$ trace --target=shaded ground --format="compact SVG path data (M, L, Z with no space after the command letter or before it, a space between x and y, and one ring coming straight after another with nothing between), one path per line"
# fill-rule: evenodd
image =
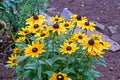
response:
M63 8L67 7L69 10L76 14L80 14L81 15L87 16L89 20L96 21L97 21L102 24L104 24L106 28L105 29L103 32L105 34L109 36L111 35L108 29L108 26L112 26L117 25L120 27L120 0L50 0L49 3L49 7L57 8L56 9L56 10L61 12ZM105 68L101 66L97 66L97 70L101 72L104 75L100 78L96 79L97 80L120 80L120 51L116 52L112 53L114 52L107 51L105 55L105 58L107 62L107 67ZM2 57L0 57L0 80L16 80L15 77L16 76L14 71L12 69L8 69L8 71L5 67L4 69L4 63L5 65L4 58Z

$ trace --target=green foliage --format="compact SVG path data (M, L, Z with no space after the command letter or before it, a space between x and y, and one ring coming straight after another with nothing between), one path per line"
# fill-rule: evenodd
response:
M6 26L9 26L9 30L8 31L10 35L17 32L22 27L25 25L25 20L29 17L35 14L39 14L41 11L45 11L47 7L47 6L46 2L49 0L11 0L5 1L1 0L0 3L0 18L5 19L5 21L9 24Z

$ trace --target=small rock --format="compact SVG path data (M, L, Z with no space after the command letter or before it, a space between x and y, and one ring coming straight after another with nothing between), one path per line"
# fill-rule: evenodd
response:
M50 21L50 19L51 17L45 13L44 12L40 12L40 14L45 16L46 18L46 22L45 23L49 25L53 25L54 23Z
M111 37L111 39L116 40L114 41L120 42L120 33L116 34L113 34Z
M69 17L73 15L71 11L68 10L68 8L64 8L60 15L62 17L66 19L67 20L68 20L71 18Z
M111 68L110 66L109 71L113 71L114 70L112 66Z
M111 33L113 34L118 33L118 26L109 26L108 28Z
M105 28L105 26L104 25L97 22L94 23L96 23L96 27L102 30L106 29Z

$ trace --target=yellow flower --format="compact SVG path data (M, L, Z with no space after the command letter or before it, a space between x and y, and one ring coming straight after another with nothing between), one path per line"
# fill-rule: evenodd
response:
M21 52L21 48L17 47L16 46L13 50L13 53L20 53Z
M60 26L62 26L68 29L71 28L72 28L74 27L74 23L69 21L65 21L62 23L60 23Z
M56 16L50 18L50 22L51 21L55 23L58 23L63 21L65 19L61 17L60 18L57 14Z
M49 26L45 24L42 25L40 30L47 31L51 30L50 29L50 26Z
M98 56L102 58L104 57L102 56L106 53L105 52L99 51L100 52L91 51L89 52L87 52L86 56L89 57L94 56Z
M29 28L28 26L24 27L23 27L21 31L18 32L18 35L23 35L24 36L30 33Z
M78 32L80 33L75 33L73 36L74 39L81 43L82 43L88 39L87 35L84 33L82 33Z
M31 25L30 24L29 29L31 33L35 33L40 30L42 29L42 25L40 24L35 24L37 23Z
M49 37L49 32L47 31L42 31L44 32L39 32L34 35L38 38L36 39L39 40L43 39L47 37Z
M25 56L38 57L40 56L38 55L42 53L46 51L44 49L43 51L44 45L45 44L41 44L38 42L34 43L33 41L32 44L33 45L27 45L29 46L25 48L25 54L24 52Z
M87 40L84 42L83 42L82 46L83 44L83 49L87 49L89 53L90 52L93 51L98 52L102 50L102 46L101 46L100 42L93 39L89 39Z
M21 42L25 41L26 37L24 36L20 37L19 37L14 41L17 42Z
M102 36L98 34L92 34L91 37L92 38L95 40L102 41Z
M78 48L76 44L74 43L65 43L59 47L62 47L60 48L60 52L62 52L62 54L71 54L75 52L77 52L75 51L79 49Z
M82 16L75 14L77 15L73 15L70 17L71 21L76 22L87 21L87 18L85 17L80 17Z
M96 26L94 23L86 21L80 21L82 22L78 22L77 25L79 27L85 30L89 30L94 31L95 30L95 26Z
M19 56L15 54L13 56L12 54L9 58L8 56L9 61L6 62L12 67L15 66L18 66L18 62L17 64L16 60Z
M65 43L70 43L68 44L75 43L76 42L74 38L72 37L70 38L66 40L65 39Z
M42 15L35 15L31 17L26 20L26 24L31 24L29 25L36 23L42 24L45 20L45 17Z
M103 49L108 50L108 48L112 45L110 43L102 41L102 42L99 43L101 44Z
M52 77L48 80L73 80L71 78L67 77L67 74L60 72L59 73L55 74L57 73L52 74Z
M52 33L57 32L59 34L66 32L66 29L62 26L61 26L57 23L55 23L52 27L51 25L51 30L54 32Z

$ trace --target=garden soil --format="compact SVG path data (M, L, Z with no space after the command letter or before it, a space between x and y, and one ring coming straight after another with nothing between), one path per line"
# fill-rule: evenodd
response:
M96 21L104 25L105 25L105 30L101 31L108 36L112 36L111 35L108 29L108 26L114 26L116 25L120 27L120 0L49 0L49 7L52 8L56 8L56 10L60 12L64 9L62 8L68 8L72 13L76 14L80 14L82 16L87 16L88 19L94 21ZM104 56L107 63L107 67L100 66L98 65L96 66L97 70L101 72L103 74L102 77L95 79L98 80L120 80L120 51L114 52L110 51L106 51L106 54ZM16 75L14 71L15 70L9 69L7 69L4 67L6 63L6 58L0 57L0 80L16 80Z

